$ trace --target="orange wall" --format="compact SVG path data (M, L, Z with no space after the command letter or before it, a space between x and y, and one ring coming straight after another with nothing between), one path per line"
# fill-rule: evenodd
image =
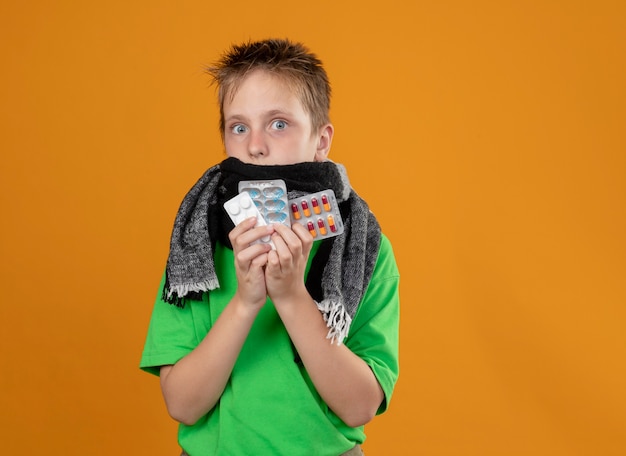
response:
M58 1L3 2L0 6L0 200L1 204L0 263L1 308L0 351L0 453L15 455L177 454L174 423L167 416L156 379L139 371L138 365L153 299L167 253L171 224L180 199L204 169L222 158L214 98L201 69L233 41L280 35L304 41L325 61L335 88L332 116L337 130L331 157L347 165L355 188L368 199L394 245L402 274L401 375L389 412L368 425L367 455L626 455L626 134L626 9L620 1L421 2L390 0L367 7L362 2L260 3L256 2Z

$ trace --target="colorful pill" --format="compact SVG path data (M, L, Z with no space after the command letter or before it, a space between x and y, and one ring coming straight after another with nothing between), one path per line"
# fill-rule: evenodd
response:
M270 213L269 213L265 216L266 222L270 223L285 223L288 217L287 213L283 212L272 212Z
M261 197L261 193L256 189L246 189L246 191L250 194L251 198L256 199L257 199Z
M312 198L311 201L312 206L315 214L319 214L321 213L321 209L319 206L319 204L316 198Z
M308 217L311 215L310 208L309 210L308 204L306 201L302 201L301 204L301 206L305 216Z
M307 224L307 227L310 233L314 238L317 236L317 231L316 233L314 225L310 220Z
M298 207L295 203L291 205L292 213L295 220L299 220L301 217Z
M269 188L265 188L262 193L267 198L276 199L280 198L284 195L284 191L279 187L271 187Z
M328 220L328 224L330 229L333 233L337 231L337 228L335 224L334 219L332 215L328 215L327 220Z
M330 211L331 209L330 204L326 195L322 195L321 197L323 206L326 211Z
M325 235L327 232L323 219L319 218L317 222L319 230L321 235Z

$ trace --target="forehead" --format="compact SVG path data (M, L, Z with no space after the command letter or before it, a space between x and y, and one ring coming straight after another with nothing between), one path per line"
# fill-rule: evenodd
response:
M300 91L297 83L291 79L282 75L260 69L252 71L241 78L233 81L224 87L223 102L223 108L244 107L249 104L258 103L266 103L270 102L294 105L295 103L301 108L306 111L305 107L301 100Z

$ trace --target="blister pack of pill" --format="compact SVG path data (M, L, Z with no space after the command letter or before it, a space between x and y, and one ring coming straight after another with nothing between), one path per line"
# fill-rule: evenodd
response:
M288 201L292 223L299 223L306 227L311 234L316 239L321 239L339 235L343 233L344 227L334 192L331 188L323 191L302 196Z
M250 195L246 192L243 192L224 203L224 208L235 225L235 226L242 222L246 219L252 217L256 217L258 223L254 226L262 226L267 225L266 221L257 207L254 203ZM268 243L275 251L275 246L271 240L271 237L268 235L255 242Z
M249 194L252 200L263 217L268 224L281 223L290 227L291 223L289 215L287 191L286 186L284 181L280 179L270 180L242 181L238 183L238 188L239 192L245 192Z
M257 225L280 223L290 227L294 223L298 223L304 226L315 239L323 239L342 234L345 230L334 191L330 189L288 200L285 182L280 179L270 180L242 181L238 184L239 194L223 205L236 226L248 217L256 216L259 221ZM267 242L275 248L269 237L260 241Z

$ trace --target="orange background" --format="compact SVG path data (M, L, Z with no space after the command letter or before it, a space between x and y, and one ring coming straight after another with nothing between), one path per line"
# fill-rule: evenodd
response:
M626 455L626 9L622 1L418 1L278 3L185 1L58 1L1 2L0 9L0 195L1 209L0 454L178 455L174 423L167 415L156 378L139 371L138 365L152 305L167 253L171 223L182 196L207 167L222 159L214 93L201 69L231 43L251 38L287 37L307 43L324 60L335 91L332 116L337 131L330 157L348 166L354 188L367 199L393 243L402 275L401 374L389 411L368 425L367 455Z

